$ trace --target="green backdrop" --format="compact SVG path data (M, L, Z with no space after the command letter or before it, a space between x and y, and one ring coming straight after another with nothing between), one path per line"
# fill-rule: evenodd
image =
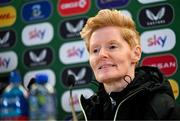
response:
M93 16L97 13L97 11L103 8L115 8L119 10L127 10L136 22L137 28L141 35L141 41L143 45L143 49L142 58L139 64L142 65L149 65L158 66L171 82L176 99L177 102L180 103L179 91L180 79L180 72L178 68L180 56L179 55L180 23L179 9L180 1L178 0L160 0L157 2L152 1L148 3L148 0L116 0L112 1L104 0L60 0L62 1L54 0L5 0L0 3L0 77L8 75L10 71L17 69L21 71L24 83L28 83L28 79L34 74L34 71L38 71L51 69L46 72L53 76L49 78L55 82L52 82L56 90L57 98L58 119L67 119L71 115L69 105L67 75L73 75L77 78L75 86L73 89L74 93L74 100L75 110L79 113L79 107L77 97L81 94L85 94L89 95L98 88L90 81L95 80L95 79L89 66L83 44L82 45L82 40L79 35L79 32L84 24L88 17ZM14 54L10 53L13 52L17 57L17 66L13 66L16 60L13 60ZM5 64L11 60L11 67L4 66ZM35 27L31 30L27 26ZM48 40L42 40L37 38L43 38ZM8 39L7 43L2 41L7 39ZM30 39L36 38L37 41L31 40ZM7 34L9 30L10 35ZM49 34L45 33L49 32ZM38 26L31 26L36 25Z

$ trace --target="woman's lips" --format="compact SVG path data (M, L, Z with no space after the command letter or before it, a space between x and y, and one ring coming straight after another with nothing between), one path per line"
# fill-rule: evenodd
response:
M103 64L105 65L101 65L98 69L108 68L109 67L113 67L117 65L114 64Z

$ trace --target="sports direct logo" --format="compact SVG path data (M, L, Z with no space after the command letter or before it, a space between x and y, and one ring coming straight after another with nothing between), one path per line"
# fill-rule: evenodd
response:
M177 61L174 55L170 54L163 54L165 55L155 56L145 57L142 61L141 65L146 66L151 66L158 67L161 71L161 72L165 74L165 76L169 77L170 76L171 76L176 72L177 68L178 64L177 66Z
M45 20L49 18L52 12L52 6L50 2L45 0L45 1L34 2L30 3L24 5L22 9L22 16L23 20L27 22L31 22L41 20Z
M84 13L88 11L90 7L90 0L59 0L58 7L58 12L63 16L68 16L80 14Z

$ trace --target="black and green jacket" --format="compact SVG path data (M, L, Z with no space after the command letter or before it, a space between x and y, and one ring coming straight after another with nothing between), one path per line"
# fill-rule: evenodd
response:
M171 87L168 81L166 81L162 74L157 68L153 67L138 67L140 68L136 68L134 80L122 91L120 92L113 92L110 94L106 93L102 84L100 84L98 92L92 96L90 98L86 99L82 96L80 98L80 103L82 110L82 114L79 115L79 119L82 120L138 120L155 120L153 119L159 120L176 119L180 119L180 111L179 113L177 109L175 109L176 106L174 97L172 91Z

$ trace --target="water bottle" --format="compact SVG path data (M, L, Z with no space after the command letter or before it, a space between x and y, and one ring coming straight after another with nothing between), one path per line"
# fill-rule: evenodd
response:
M35 83L33 83L30 87L29 104L30 110L29 114L30 118L30 120L56 120L56 104L55 100L56 100L54 89L51 85L48 85L48 76L44 74L38 74L40 75L36 75L35 79Z
M0 119L3 120L28 120L28 110L29 112L28 105L27 96L28 96L26 91L21 84L21 77L19 72L18 71L14 71L10 73L10 84L6 87L4 91L0 97Z
M34 78L32 79L31 79L27 88L28 88L29 92L28 102L29 104L29 119L32 120L37 120L38 118L39 112L38 97L37 99L38 93L38 87L36 83Z

